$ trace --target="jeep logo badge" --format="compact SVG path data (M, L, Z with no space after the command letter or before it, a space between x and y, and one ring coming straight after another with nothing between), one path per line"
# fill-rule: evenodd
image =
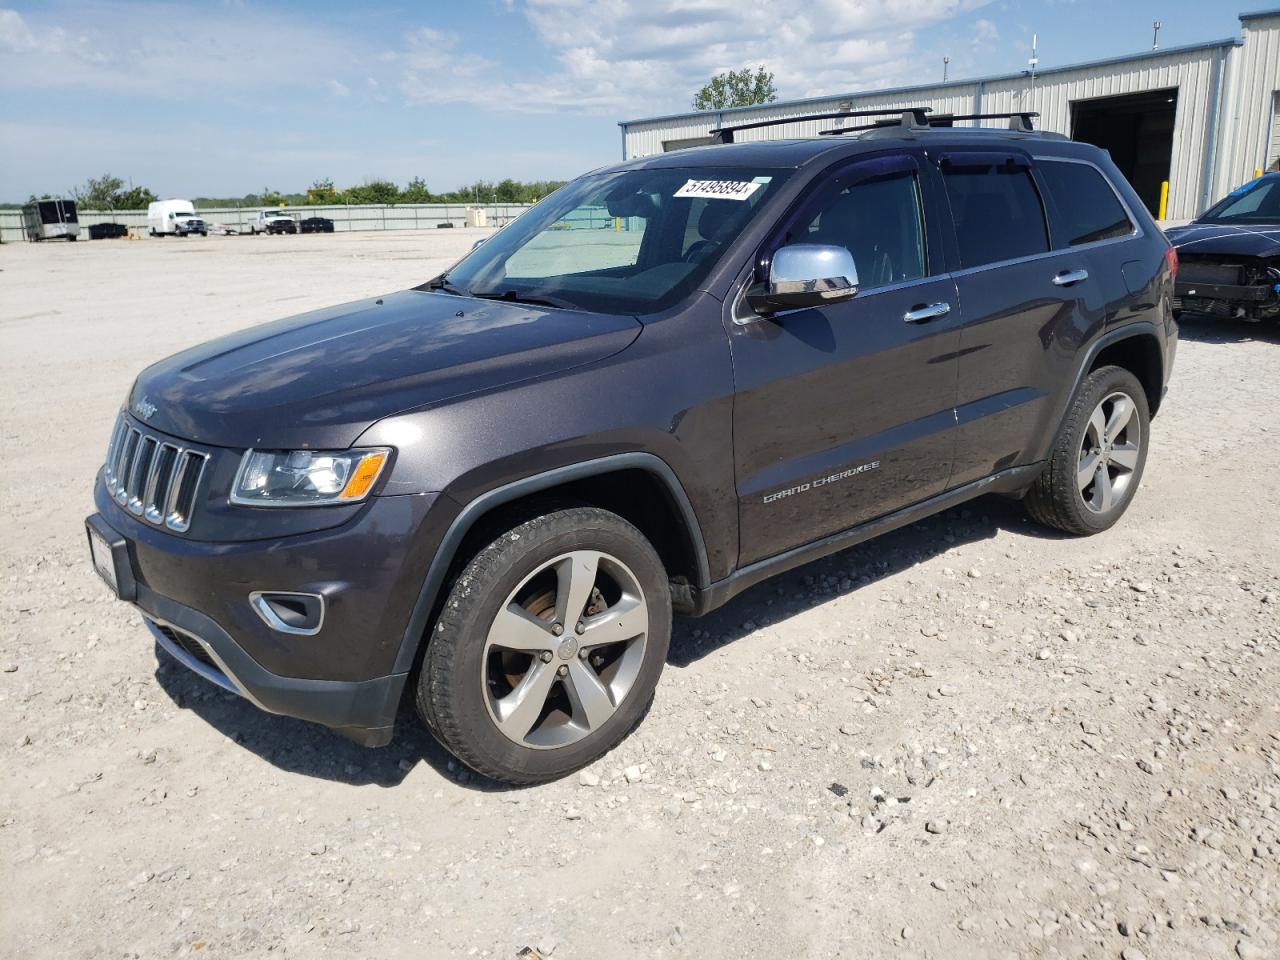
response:
M133 404L133 412L144 421L148 420L153 416L157 409L156 405L149 401L145 395Z

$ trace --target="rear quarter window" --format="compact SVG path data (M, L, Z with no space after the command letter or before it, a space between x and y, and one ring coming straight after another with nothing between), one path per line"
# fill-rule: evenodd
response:
M1055 248L1063 248L1131 235L1135 228L1118 197L1101 172L1089 164L1041 158L1037 163L1037 168L1047 192L1050 230Z

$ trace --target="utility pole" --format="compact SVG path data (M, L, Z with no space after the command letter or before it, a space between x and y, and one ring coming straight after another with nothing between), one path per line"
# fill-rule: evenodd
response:
M943 56L943 82L946 83L948 79L948 69L951 58L948 56Z
M1160 20L1155 20L1153 23L1153 39L1152 50L1158 50L1159 46L1158 37L1162 24Z

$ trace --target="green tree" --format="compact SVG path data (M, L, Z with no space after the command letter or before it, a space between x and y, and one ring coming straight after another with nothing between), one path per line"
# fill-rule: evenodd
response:
M399 187L393 182L385 180L368 180L365 184L349 188L347 192L352 203L369 204L393 204L399 201L400 195Z
M108 173L99 178L90 178L84 185L73 188L71 193L78 205L90 209L113 209L115 198L121 193L125 181Z
M146 187L138 186L130 186L126 189L124 180L108 173L99 178L90 178L84 185L73 188L70 193L80 207L91 210L125 210L144 209L151 202L157 199L156 195Z
M307 192L307 204L326 205L339 202L337 192L334 187L332 179L328 178L314 180Z
M430 203L433 198L424 179L420 177L414 177L400 194L400 201L407 203Z
M260 194L256 199L264 206L282 206L285 202L285 198L283 194L268 187L264 187Z
M707 110L756 105L775 101L777 98L773 74L760 64L754 71L749 67L717 74L695 94L691 104L695 110Z
M159 199L157 195L145 187L138 186L127 189L116 196L112 209L123 210L141 210L147 208L149 204Z

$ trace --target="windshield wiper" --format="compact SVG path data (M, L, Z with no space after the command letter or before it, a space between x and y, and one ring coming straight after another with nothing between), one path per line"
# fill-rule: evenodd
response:
M455 285L443 275L431 280L425 285L426 289L442 291L454 295L469 295L467 291Z
M580 308L575 305L563 300L525 295L513 290L508 290L500 293L494 292L481 292L471 291L468 295L475 298L504 301L508 302L575 310Z

